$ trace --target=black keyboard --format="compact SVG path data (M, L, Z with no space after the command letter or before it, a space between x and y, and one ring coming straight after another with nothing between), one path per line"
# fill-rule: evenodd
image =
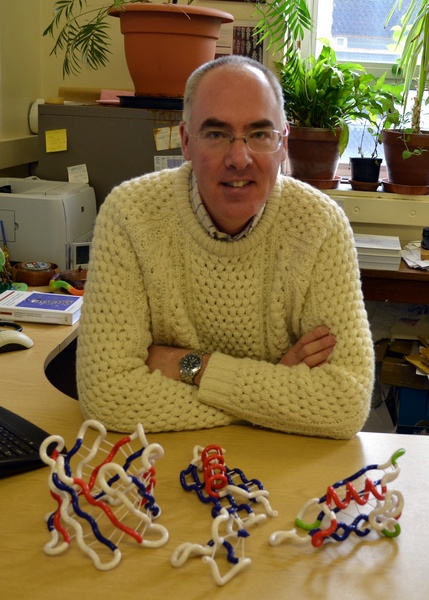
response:
M15 413L8 410L0 406L0 477L27 471L45 466L39 455L40 444L50 435L39 427Z

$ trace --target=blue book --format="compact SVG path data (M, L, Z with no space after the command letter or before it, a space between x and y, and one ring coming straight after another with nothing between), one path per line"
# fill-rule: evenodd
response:
M72 325L77 322L80 317L83 300L82 296L73 296L66 294L57 294L46 292L27 292L12 290L8 290L0 294L0 320L4 320Z

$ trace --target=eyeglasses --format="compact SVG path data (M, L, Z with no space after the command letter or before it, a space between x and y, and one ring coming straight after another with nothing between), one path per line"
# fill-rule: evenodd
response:
M264 129L254 130L243 136L233 136L230 132L219 129L207 129L200 132L196 135L189 134L207 150L220 153L227 153L234 141L242 140L247 146L250 151L254 153L265 154L274 153L280 149L284 135L278 131L273 129Z

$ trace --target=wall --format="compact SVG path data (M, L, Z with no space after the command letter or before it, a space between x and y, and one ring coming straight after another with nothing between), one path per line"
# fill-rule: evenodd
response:
M33 99L39 96L41 92L41 48L40 39L41 19L40 8L43 0L19 0L19 2L4 1L0 3L0 170L33 160L37 151L37 139L30 135L27 119L28 111Z

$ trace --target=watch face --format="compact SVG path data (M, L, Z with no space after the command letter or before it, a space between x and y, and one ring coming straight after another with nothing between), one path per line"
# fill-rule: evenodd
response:
M192 371L192 372L201 368L201 357L198 355L194 354L190 354L185 356L182 360L182 367L183 369L188 371Z
M191 353L187 355L180 360L180 370L181 376L183 381L187 383L193 383L193 379L202 367L202 359L200 355Z

